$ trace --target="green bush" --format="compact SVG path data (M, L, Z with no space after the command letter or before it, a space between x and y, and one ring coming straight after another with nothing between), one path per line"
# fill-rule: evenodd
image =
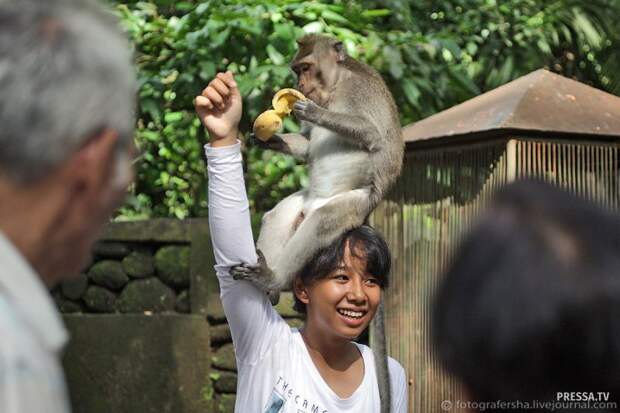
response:
M496 0L436 1L407 0L309 1L296 3L288 0L126 1L111 1L135 45L140 88L136 141L142 153L137 165L137 178L129 199L116 219L130 219L159 216L184 217L205 215L207 203L205 170L202 146L208 139L193 111L193 101L217 71L233 70L245 101L241 132L247 134L256 115L269 107L273 93L283 87L293 87L294 79L287 63L295 51L295 39L303 33L320 32L341 38L351 55L372 65L380 71L393 92L399 108L403 125L440 111L538 68L544 67L615 93L620 93L618 47L620 42L615 31L617 0L570 1ZM287 156L246 147L247 181L254 222L280 199L304 185L307 179L305 169ZM287 118L285 126L289 131L298 128L293 120Z

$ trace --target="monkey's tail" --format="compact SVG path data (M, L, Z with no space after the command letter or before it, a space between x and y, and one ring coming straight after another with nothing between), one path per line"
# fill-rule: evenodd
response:
M381 409L379 413L390 413L391 409L391 385L388 364L387 348L385 332L385 316L383 299L381 300L376 314L370 328L370 337L374 355L377 380L379 388L380 402Z

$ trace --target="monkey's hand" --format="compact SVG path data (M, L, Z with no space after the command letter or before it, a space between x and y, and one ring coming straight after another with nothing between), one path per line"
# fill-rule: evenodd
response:
M254 265L243 263L232 267L230 273L235 280L246 280L251 282L259 288L270 295L270 299L274 304L274 298L276 303L279 298L278 289L274 282L274 278L272 270L268 266L263 254L260 250L257 250L258 262Z
M282 152L285 151L285 144L279 133L274 134L271 138L266 141L259 139L252 133L249 138L249 142L251 145L260 147L262 149L273 150Z
M276 133L268 141L263 141L255 137L254 134L250 135L249 142L253 145L255 145L263 149L273 150L290 155L301 161L306 161L308 153L309 145L308 139L301 135L293 133L281 134Z
M294 104L293 111L297 119L314 123L319 123L321 114L325 110L312 101L310 100L299 100Z

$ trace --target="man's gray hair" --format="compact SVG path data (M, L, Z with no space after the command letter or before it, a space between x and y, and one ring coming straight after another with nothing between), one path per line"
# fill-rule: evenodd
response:
M121 144L124 148L132 137L134 126L136 83L129 46L114 17L95 2L88 0L0 0L0 173L20 183L30 183L37 180L61 163L104 128L110 128L119 132Z

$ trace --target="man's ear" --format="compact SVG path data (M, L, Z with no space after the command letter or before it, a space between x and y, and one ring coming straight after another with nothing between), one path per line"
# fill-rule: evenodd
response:
M294 278L293 287L293 291L296 297L304 304L308 304L309 300L309 299L306 287L303 282L299 277Z
M113 171L115 155L117 143L119 137L117 132L111 129L104 129L94 135L76 152L71 157L67 163L66 173L70 182L74 182L76 190L98 191L102 184L108 181L110 175Z

